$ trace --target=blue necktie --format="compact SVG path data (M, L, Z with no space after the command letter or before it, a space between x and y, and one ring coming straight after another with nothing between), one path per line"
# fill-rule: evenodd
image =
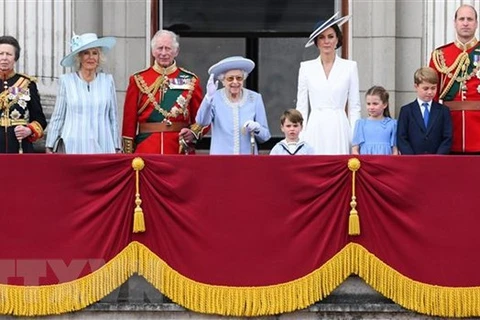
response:
M424 117L423 115L425 127L427 128L428 126L429 116L428 103L424 102L423 104L422 102L422 106L425 108L424 113Z

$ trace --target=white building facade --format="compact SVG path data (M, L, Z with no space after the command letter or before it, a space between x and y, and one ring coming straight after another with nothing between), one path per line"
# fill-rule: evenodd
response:
M113 36L118 39L114 49L108 53L105 71L113 74L117 87L120 119L129 75L151 65L150 40L153 33L165 23L169 8L166 0L0 0L1 34L11 35L18 38L22 51L16 70L37 77L39 89L47 116L52 113L57 87L57 81L60 75L70 71L60 66L60 59L70 51L68 44L73 33L95 32L100 36ZM352 17L346 28L344 41L349 58L358 61L361 95L372 85L382 85L391 93L390 107L393 114L397 116L401 106L415 98L413 87L413 74L416 69L428 63L430 52L436 47L454 40L453 18L456 8L462 4L473 4L478 10L480 1L444 0L439 1L427 0L354 0L332 0L331 6L334 11L348 12ZM254 47L258 72L255 89L263 94L273 134L279 133L277 121L282 111L295 106L299 61L316 57L317 51L303 48L308 36L298 33L293 36L280 33L278 37L262 34ZM216 35L212 37L199 35L189 36L187 31L187 36L181 36L179 65L196 72L204 85L207 78L207 67L227 55L252 53L243 38ZM237 6L241 15L244 2L231 1L231 6ZM282 1L289 13L296 7L288 7L288 1ZM277 6L278 2L266 0L265 5ZM214 7L205 7L207 13L218 9ZM197 11L192 19L201 19ZM275 22L275 16L270 13L269 19ZM322 12L323 16L329 16L333 12ZM316 21L307 21L313 27Z

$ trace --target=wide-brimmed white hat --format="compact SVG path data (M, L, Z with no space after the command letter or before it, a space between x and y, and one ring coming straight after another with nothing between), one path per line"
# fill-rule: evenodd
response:
M327 29L332 26L336 24L339 27L349 20L351 16L349 15L337 18L340 12L336 12L332 17L325 21L320 21L315 25L314 30L309 37L309 39L306 44L305 47L309 47L313 45L315 41L315 38Z
M70 67L74 65L75 58L74 60L75 55L84 50L100 47L104 53L110 50L115 44L117 40L113 37L108 37L98 38L95 33L86 33L81 35L74 35L70 42L71 52L61 60L60 64L65 67Z
M224 73L230 70L240 70L244 71L248 74L255 68L255 64L252 60L245 58L241 56L232 56L222 60L211 66L208 70L208 74L214 74L215 78Z

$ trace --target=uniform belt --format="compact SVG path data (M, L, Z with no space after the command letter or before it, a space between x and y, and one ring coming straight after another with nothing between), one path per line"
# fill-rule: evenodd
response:
M451 111L474 110L480 111L480 101L443 101L444 105L448 106Z
M1 117L0 120L0 126L5 127L15 126L20 125L27 125L28 123L25 119L21 119L15 120L7 118Z
M139 123L139 133L143 133L164 132L178 132L183 128L184 128L188 127L188 123L184 122L176 122L168 123L164 121L160 122L144 123Z

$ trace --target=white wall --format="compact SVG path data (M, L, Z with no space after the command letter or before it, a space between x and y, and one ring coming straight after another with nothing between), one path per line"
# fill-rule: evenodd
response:
M38 77L38 85L48 113L54 101L58 76L67 71L59 65L60 60L69 50L68 42L74 30L76 33L95 32L101 36L117 36L117 44L107 57L108 61L105 69L114 75L119 98L119 114L122 114L124 97L129 75L148 66L150 62L150 0L62 0L0 0L0 33L13 35L18 39L23 51L16 70ZM362 95L371 85L383 85L391 94L391 111L397 114L402 105L414 99L413 82L413 74L416 69L428 63L430 53L434 48L454 40L453 18L456 8L462 4L471 4L479 9L480 0L399 0L350 0L349 6L352 17L350 24L350 57L358 62L360 78L360 87Z

